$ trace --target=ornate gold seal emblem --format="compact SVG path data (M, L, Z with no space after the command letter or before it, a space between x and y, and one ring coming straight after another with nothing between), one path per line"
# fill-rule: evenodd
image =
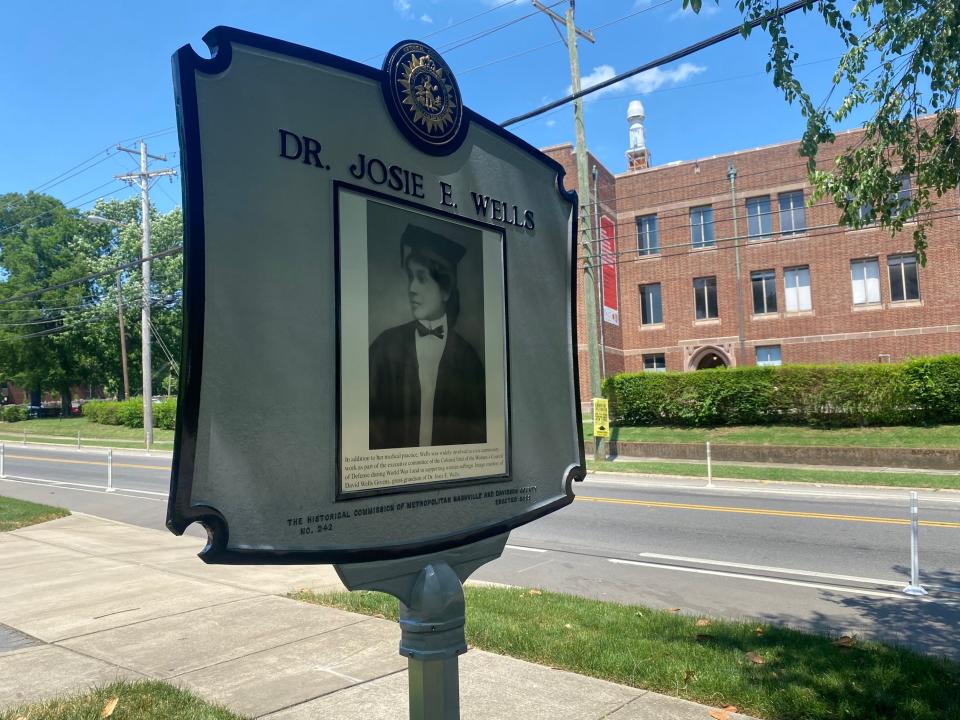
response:
M446 154L455 150L462 140L463 110L459 89L450 69L435 50L420 42L406 41L397 45L387 56L384 63L386 97L390 111L402 132L417 146L433 154Z

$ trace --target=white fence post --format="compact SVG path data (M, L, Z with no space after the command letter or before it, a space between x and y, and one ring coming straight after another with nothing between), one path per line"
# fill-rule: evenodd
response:
M114 490L113 486L112 471L112 449L108 448L107 453L107 492L113 492Z
M707 487L713 487L712 478L712 465L711 444L708 440L706 443L706 451L707 473Z
M78 429L77 434L77 445L76 443L77 450L81 450L81 433Z
M923 596L929 594L919 583L919 560L918 537L919 524L918 509L918 494L915 490L910 492L911 510L911 579L910 584L903 589L903 593L914 596Z
M5 451L4 442L0 440L0 478L4 478L6 477L4 465L5 457Z

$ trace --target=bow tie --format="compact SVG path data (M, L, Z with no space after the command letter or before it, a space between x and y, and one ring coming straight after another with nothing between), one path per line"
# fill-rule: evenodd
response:
M418 322L416 328L418 336L422 337L430 335L434 336L440 339L444 339L444 329L442 324L432 329L428 329L422 322Z

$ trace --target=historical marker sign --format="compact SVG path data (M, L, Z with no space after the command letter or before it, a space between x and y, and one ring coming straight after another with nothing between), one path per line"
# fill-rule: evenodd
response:
M577 383L574 301L575 196L562 190L562 168L540 152L465 106L453 73L436 52L420 42L402 42L387 55L382 71L308 48L220 26L204 37L214 56L205 60L185 46L174 57L185 191L185 354L167 526L178 534L194 521L207 525L211 540L202 557L211 562L360 562L429 553L498 535L572 502L571 482L585 475Z

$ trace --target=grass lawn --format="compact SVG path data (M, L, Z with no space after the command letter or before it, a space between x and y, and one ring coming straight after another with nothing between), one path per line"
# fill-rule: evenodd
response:
M915 488L946 489L960 489L960 474L940 474L917 472L889 472L885 473L777 467L732 465L713 463L713 477L719 478L854 485L870 485ZM706 464L694 463L648 461L637 461L599 462L588 459L588 469L611 472L707 477Z
M7 712L0 712L0 720L93 720L108 716L112 720L242 720L242 718L222 708L208 703L189 693L162 682L146 681L142 682L119 682L97 689L85 694L21 707ZM111 714L107 712L115 698L116 702Z
M44 522L71 514L67 509L43 505L0 496L0 532L13 530L23 527Z
M121 426L110 426L92 422L82 417L61 418L33 419L14 423L0 422L0 440L11 442L21 439L26 431L28 441L40 442L59 443L75 446L78 431L83 445L144 448L144 429ZM159 449L172 449L174 431L154 428L154 441L159 443Z
M770 720L872 720L899 718L906 720L960 720L960 665L876 643L834 639L770 626L694 618L669 612L517 588L467 588L467 641L472 647L720 707L734 704L741 712ZM397 617L397 600L389 596L370 592L316 594L302 590L292 598L393 619Z
M925 427L906 426L823 429L802 426L771 425L767 426L738 426L715 428L637 427L612 427L612 440L627 441L679 443L688 442L726 444L881 447L886 448L960 448L960 425L945 425ZM584 421L584 434L587 439L592 439L592 423Z

